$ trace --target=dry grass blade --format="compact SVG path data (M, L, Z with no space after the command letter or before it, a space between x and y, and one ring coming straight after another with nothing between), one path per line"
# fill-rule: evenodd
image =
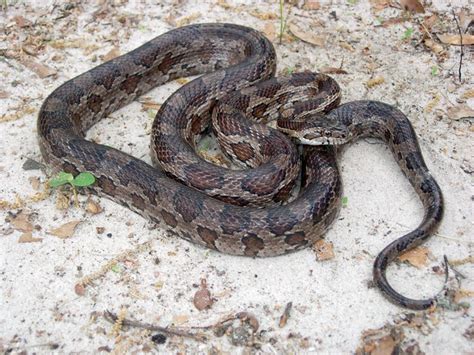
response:
M145 329L162 333L171 336L179 336L193 339L200 342L204 342L208 340L208 338L206 335L199 333L194 333L187 330L168 327L162 327L147 323L144 323L123 318L121 322L121 326L125 326L134 327ZM106 311L104 315L105 319L114 324L118 321L118 316L110 311Z

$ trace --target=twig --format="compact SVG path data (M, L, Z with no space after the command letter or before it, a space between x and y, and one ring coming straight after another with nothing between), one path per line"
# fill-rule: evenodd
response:
M462 76L462 62L464 54L463 47L463 38L461 29L457 18L454 12L454 10L452 10L452 13L457 26L460 38L460 44L461 50L459 63L458 74L459 81L461 82Z
M292 307L292 302L288 302L286 306L284 311L280 318L279 325L280 328L283 328L286 324L290 316L290 314Z
M184 337L191 338L195 340L200 342L204 342L208 340L207 336L203 334L197 334L189 332L183 329L179 329L167 327L162 327L147 323L143 323L127 319L123 319L122 324L124 326L134 327L146 329L152 331L160 332L169 336L171 335ZM115 314L110 311L106 311L104 315L105 319L114 324L118 318L116 314Z
M279 0L280 18L280 27L279 40L279 44L283 43L282 42L283 33L284 29L284 20L283 16L284 8L284 0Z

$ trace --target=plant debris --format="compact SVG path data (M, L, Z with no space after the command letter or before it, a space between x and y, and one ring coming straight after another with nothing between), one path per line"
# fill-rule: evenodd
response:
M417 13L424 13L425 11L424 7L419 0L400 0L400 4L402 7L405 10Z
M201 279L201 282L199 290L195 293L193 301L195 307L200 311L211 308L212 304L213 306L214 301L208 288L207 289L207 284L206 279Z
M18 242L19 243L29 243L40 242L44 239L42 238L36 238L32 236L32 232L25 232L19 237Z
M279 323L279 327L281 328L285 327L290 316L290 314L292 307L292 302L288 302L283 313L280 318Z
M60 227L53 229L50 231L48 233L62 239L66 239L72 237L76 228L82 221L78 220L74 221L71 221L60 226Z
M288 26L288 28L293 35L305 42L316 45L321 47L325 47L326 37L321 35L317 35L312 32L302 30L299 26L294 23L290 22Z
M333 249L333 244L330 242L325 241L324 239L320 239L313 244L313 248L316 254L317 260L322 261L333 259L335 256Z
M410 250L404 253L398 257L399 260L403 262L407 262L414 266L418 268L422 268L426 266L428 261L428 257L430 253L428 248L426 247L421 246Z
M42 79L46 78L47 77L52 76L57 74L57 71L43 64L37 62L31 59L25 58L24 58L19 61L23 64L23 65L36 74Z
M14 229L15 229L22 232L32 232L34 227L31 221L32 219L32 215L31 213L27 213L23 210L21 210L16 214L12 214L8 217L7 218Z

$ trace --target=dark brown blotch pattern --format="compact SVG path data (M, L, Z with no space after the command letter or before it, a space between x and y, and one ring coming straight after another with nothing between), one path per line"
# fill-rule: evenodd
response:
M264 240L255 235L249 235L242 238L242 242L245 247L244 252L245 255L250 256L257 256L259 252L260 251L264 249L265 245Z
M173 228L175 228L178 224L178 222L174 215L170 213L165 210L162 210L161 213L163 220L167 225Z
M305 236L305 233L301 231L290 234L285 237L285 243L291 246L295 246L298 248L302 247L307 245L308 241Z
M201 239L205 242L208 247L212 249L216 249L216 247L215 243L218 238L218 234L214 231L210 229L204 227L198 226L196 230Z

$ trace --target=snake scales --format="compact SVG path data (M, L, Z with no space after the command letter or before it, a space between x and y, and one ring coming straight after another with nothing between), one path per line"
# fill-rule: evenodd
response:
M414 309L426 309L434 303L435 299L414 300L404 297L391 288L385 277L386 266L402 253L424 242L441 221L443 210L442 193L425 165L411 123L400 111L386 104L373 101L362 101L347 103L331 111L339 102L338 86L324 75L304 73L281 79L273 78L276 65L273 45L256 30L232 24L199 24L172 30L117 58L96 67L68 81L51 93L42 105L38 120L39 143L44 159L56 169L76 174L82 171L93 172L97 183L89 190L110 198L153 221L160 223L171 233L198 244L229 254L253 256L274 256L305 248L321 237L338 214L342 189L336 163L335 151L331 145L304 147L302 190L296 199L283 205L275 203L287 198L299 162L296 149L281 133L240 121L240 111L253 115L257 121L265 122L277 118L329 112L326 117L343 125L349 133L348 141L363 136L378 137L388 144L396 160L423 202L425 213L422 223L413 231L391 243L377 257L373 270L375 283L393 303ZM86 140L85 133L94 123L156 86L180 77L207 73L182 87L162 105L153 126L152 139L152 157L163 169L158 169L113 148ZM210 121L210 111L218 100L225 103L220 110L214 110L212 120L221 125L216 133L230 155L255 168L232 172L208 163L197 155L193 149L197 137ZM218 122L224 116L230 117L232 123ZM274 203L263 208L253 206L266 202ZM237 173L243 180L229 182ZM223 131L230 139L230 143L220 136ZM233 99L227 100L223 96L232 92ZM243 134L250 134L251 138L238 138ZM313 95L305 101L302 95Z

